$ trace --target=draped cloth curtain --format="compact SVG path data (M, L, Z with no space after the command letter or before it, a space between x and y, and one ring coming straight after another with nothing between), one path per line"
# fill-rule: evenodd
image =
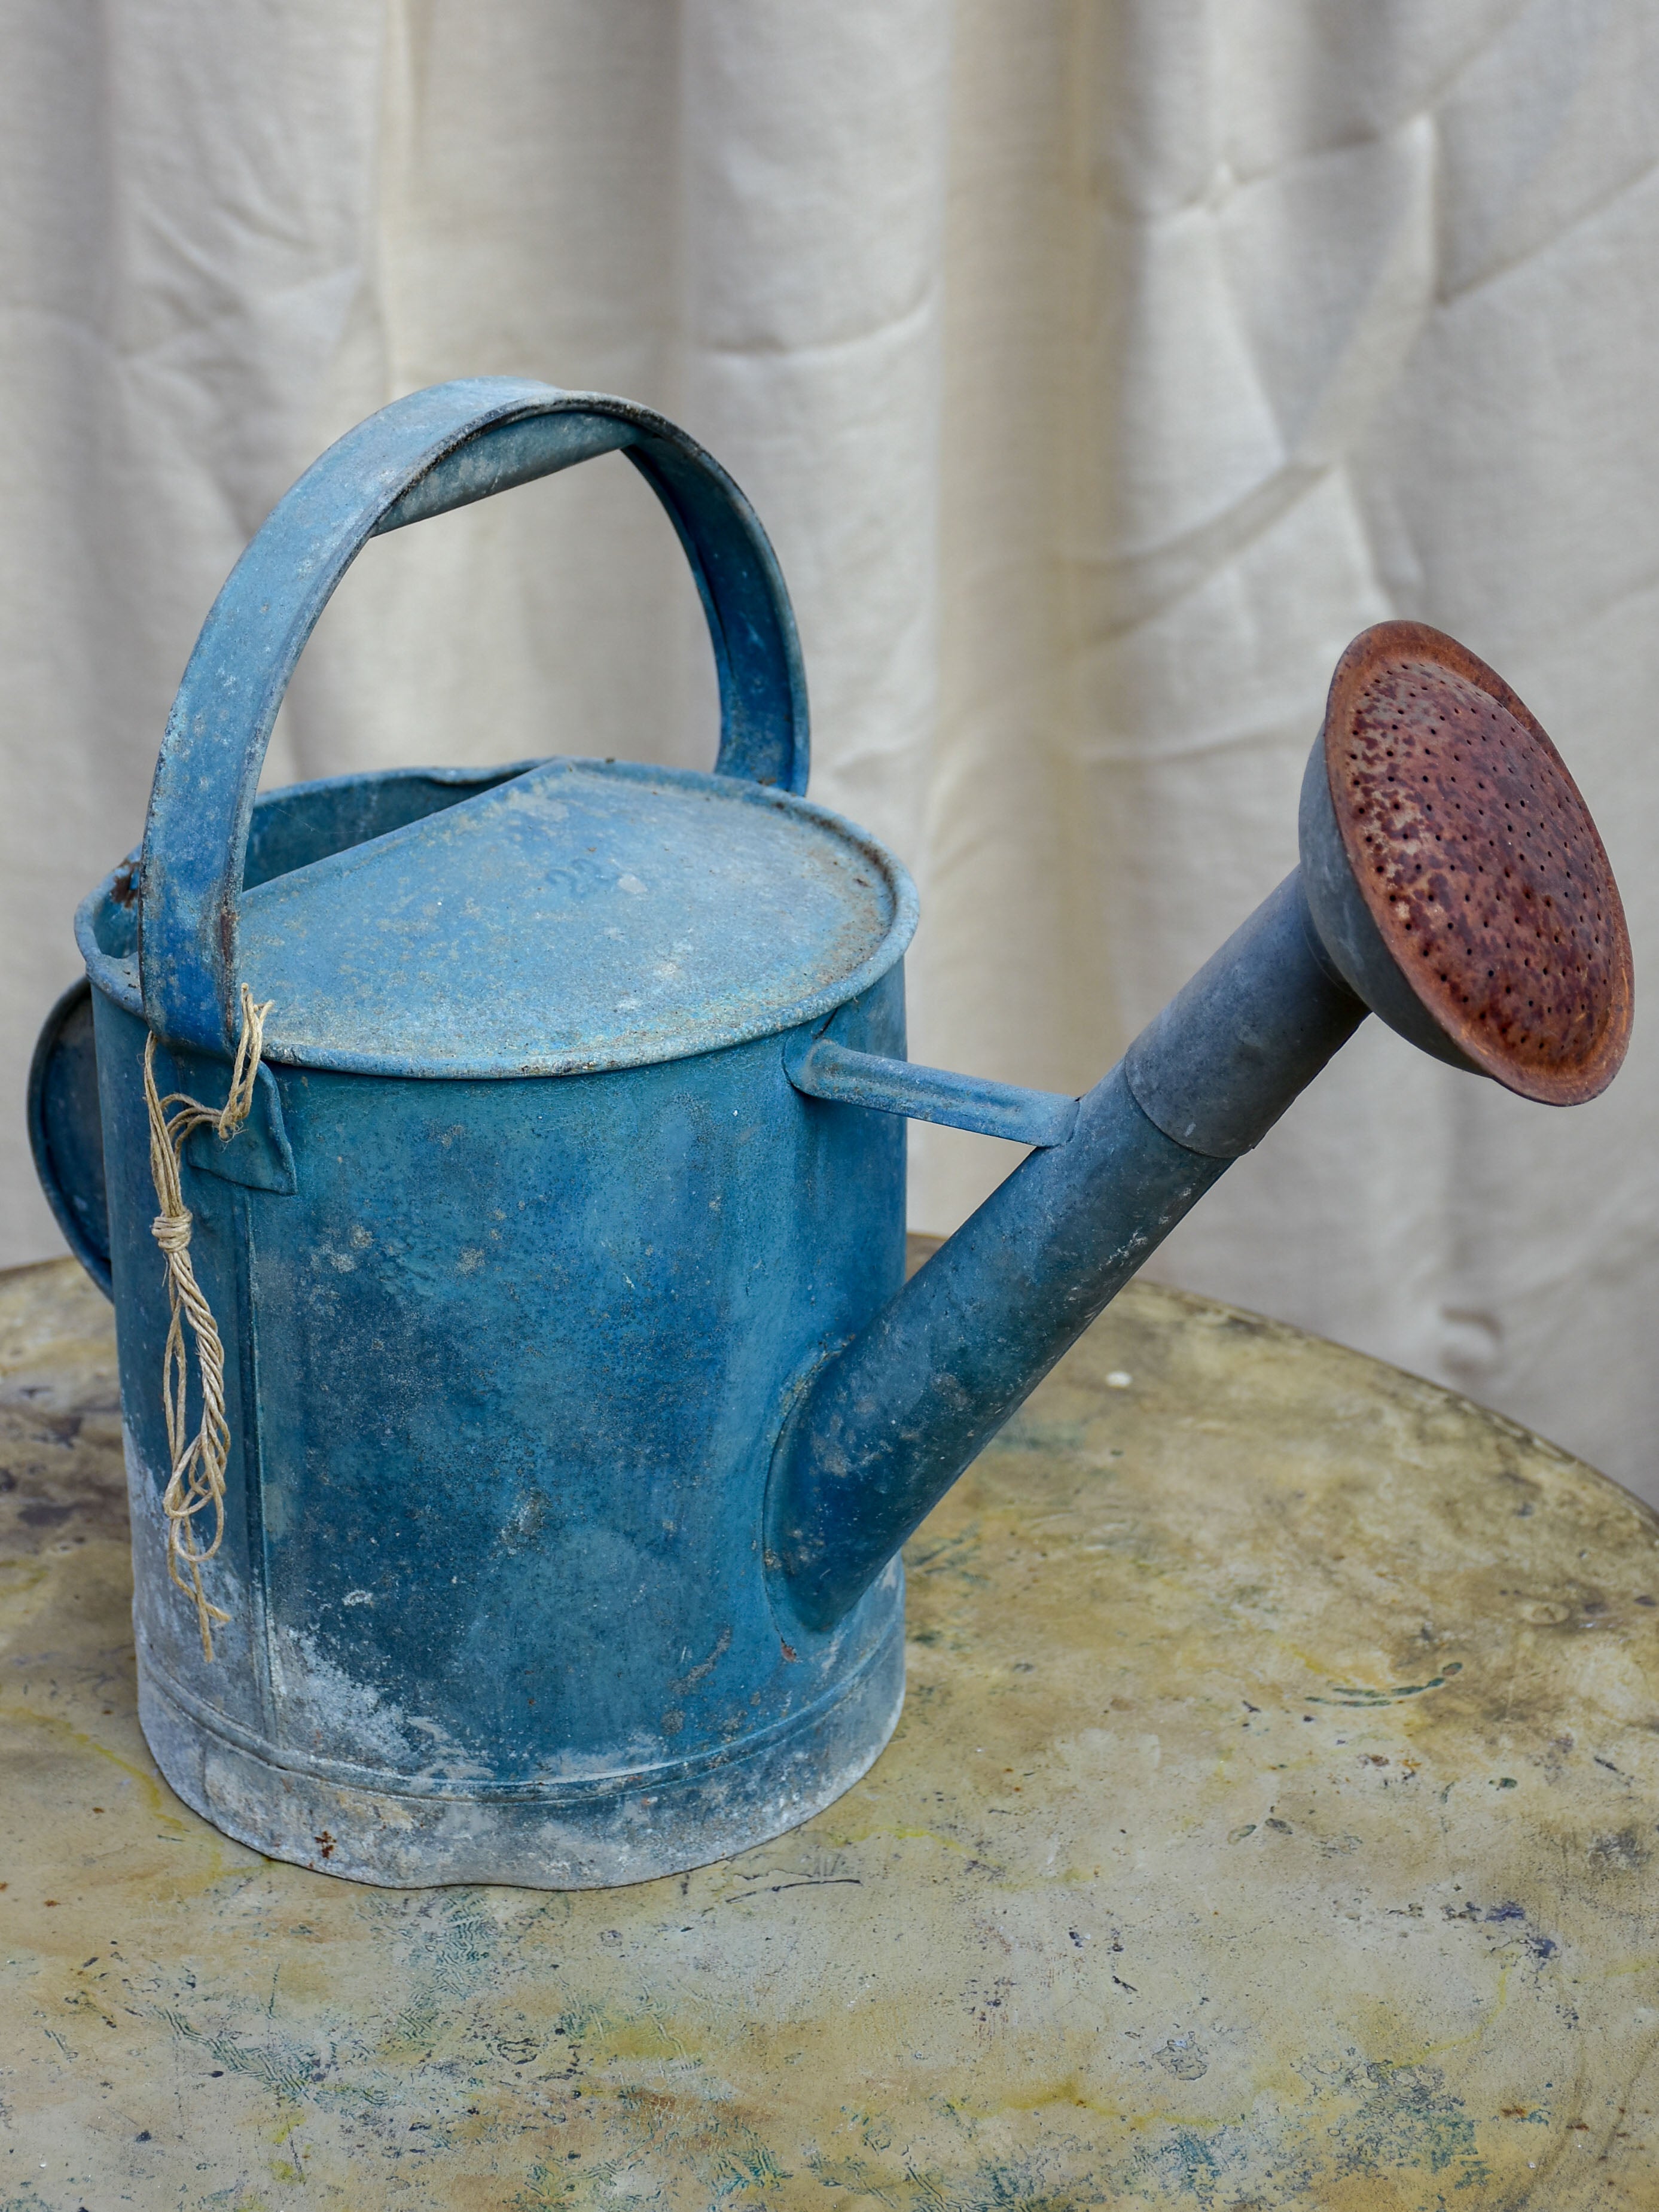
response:
M0 0L0 623L1 1260L58 1249L27 1164L21 1107L30 1042L46 1004L78 972L69 925L77 896L137 840L166 708L201 617L243 544L291 478L350 422L402 392L455 374L509 373L639 398L683 422L733 471L772 532L799 611L814 710L814 794L887 840L918 877L925 912L910 980L914 1056L1051 1088L1081 1089L1294 861L1296 789L1335 655L1369 622L1407 614L1450 629L1503 672L1551 730L1600 820L1628 903L1642 987L1659 936L1651 703L1659 684L1659 412L1650 397L1659 313L1659 11L1590 0ZM1659 1498L1649 1443L1659 1390L1648 1319L1659 1272L1655 1024L1641 1018L1626 1073L1595 1106L1555 1115L1433 1066L1373 1024L1164 1250L1158 1272L1449 1380ZM472 762L561 750L708 763L715 717L706 640L676 544L641 483L613 458L372 545L320 624L277 729L267 781L398 762ZM913 1218L948 1229L1013 1162L994 1141L914 1132Z

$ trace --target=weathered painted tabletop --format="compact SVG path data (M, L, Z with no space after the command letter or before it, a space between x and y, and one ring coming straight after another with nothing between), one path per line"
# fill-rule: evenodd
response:
M744 1859L625 1892L373 1891L264 1860L205 1826L159 1782L136 1724L125 1511L108 1309L68 1261L0 1279L0 2209L480 2207L890 2207L900 2212L1068 2207L1570 2208L1658 2205L1659 1522L1601 1478L1527 1433L1428 1386L1293 1332L1162 1290L1133 1286L1064 1364L910 1546L909 1700L896 1740L863 1784L808 1826Z

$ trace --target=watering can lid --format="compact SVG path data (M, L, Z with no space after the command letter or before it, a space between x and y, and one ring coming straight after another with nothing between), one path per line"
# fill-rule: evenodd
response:
M240 930L242 971L258 1000L273 1001L264 1051L276 1061L367 1072L463 1077L574 1073L679 1058L796 1026L857 995L901 957L915 924L915 892L898 862L861 831L801 798L743 779L623 763L555 759L431 816L248 890Z

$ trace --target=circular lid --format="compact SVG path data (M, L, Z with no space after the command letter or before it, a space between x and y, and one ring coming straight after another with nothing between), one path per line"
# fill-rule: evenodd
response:
M862 832L799 797L738 779L622 763L555 760L432 816L248 890L242 902L240 957L256 1000L273 1001L264 1050L276 1062L367 1072L454 1077L574 1073L681 1058L808 1022L859 994L901 957L916 922L915 889L899 863Z
M1372 920L1418 998L1470 1061L1520 1095L1547 1103L1576 1104L1603 1091L1622 1064L1632 1021L1632 961L1622 906L1603 845L1574 781L1542 727L1507 684L1465 647L1427 626L1402 620L1374 626L1348 647L1334 675L1324 726L1330 794L1350 865Z

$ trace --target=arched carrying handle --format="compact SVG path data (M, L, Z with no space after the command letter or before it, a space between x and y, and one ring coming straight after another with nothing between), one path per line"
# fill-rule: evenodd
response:
M714 460L666 419L622 399L508 379L476 379L436 386L387 405L334 444L281 500L237 563L207 618L182 679L160 752L146 824L139 907L140 967L146 1022L164 1042L216 1053L230 1048L239 1018L237 931L246 850L255 793L275 716L301 649L343 574L368 538L613 450L623 450L665 507L689 558L710 627L722 707L717 772L803 793L808 775L807 708L799 645L786 590L769 541L743 495Z

